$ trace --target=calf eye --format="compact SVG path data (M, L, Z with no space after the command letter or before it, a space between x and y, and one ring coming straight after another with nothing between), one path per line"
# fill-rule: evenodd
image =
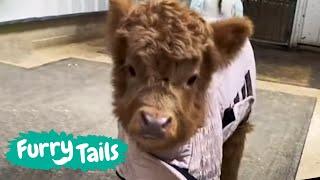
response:
M132 66L128 66L128 71L131 76L135 77L136 75L136 71L135 70Z
M169 78L165 77L167 78L163 78L163 81L167 83L168 81L169 83Z
M187 84L188 86L192 86L194 84L198 77L197 75L194 75L192 76L188 79Z

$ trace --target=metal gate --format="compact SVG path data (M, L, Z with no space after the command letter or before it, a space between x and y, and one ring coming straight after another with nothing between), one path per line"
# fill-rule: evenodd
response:
M269 42L279 44L289 45L290 37L291 36L296 3L297 0L243 0L244 10L244 14L252 19L255 25L255 33L253 39L254 40Z

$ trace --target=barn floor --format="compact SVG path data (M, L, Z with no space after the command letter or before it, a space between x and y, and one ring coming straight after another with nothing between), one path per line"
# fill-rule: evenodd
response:
M300 162L297 174L297 179L306 179L320 177L320 109L320 51L297 50L274 46L254 43L253 45L256 57L258 79L264 81L260 84L260 88L266 89L270 89L278 91L287 92L291 94L302 95L318 98L313 114L302 156Z
M286 84L290 84L298 86L308 87L320 89L320 51L318 52L304 50L300 50L288 49L284 47L278 46L265 45L254 43L253 45L255 52L257 65L258 79L266 81L276 82Z
M45 61L36 59L27 62L19 61L20 65L14 62L8 62L0 63L0 80L2 84L0 88L0 128L0 179L106 179L115 179L114 174L110 173L92 172L85 174L80 172L65 170L56 172L44 171L34 171L10 166L4 159L8 139L17 136L18 132L27 130L46 131L52 129L77 134L99 134L116 136L116 123L111 113L110 67L108 63L109 58L101 59L101 54L97 54L101 62L96 62L94 53L84 59L92 60L69 59L61 60L68 56L61 58L60 50L55 54L49 55ZM320 88L319 72L320 70L319 53L310 53L313 55L304 55L304 53L289 53L284 50L263 48L255 46L257 61L258 76L262 81L258 81L258 99L257 108L251 120L256 129L252 133L248 134L243 157L239 171L239 179L255 179L263 177L267 179L293 179L298 171L297 179L320 177L320 153L319 149L320 123L320 90L315 88ZM80 54L82 48L87 49L83 44L67 52L71 54ZM301 63L298 59L302 59L306 63ZM64 49L59 46L54 49ZM298 167L300 156L302 158ZM50 55L55 57L50 59Z

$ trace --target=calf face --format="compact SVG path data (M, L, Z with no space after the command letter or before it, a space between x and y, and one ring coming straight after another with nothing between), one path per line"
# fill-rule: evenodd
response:
M110 0L110 8L108 16L108 34L111 40L111 47L114 64L113 69L114 101L114 112L124 129L139 146L145 150L151 152L173 148L187 140L196 133L197 129L203 126L207 108L206 103L206 92L210 83L212 74L220 68L227 66L252 32L251 22L247 19L231 19L211 24L207 23L196 13L174 1L170 0L150 1L144 4L134 5L128 0Z

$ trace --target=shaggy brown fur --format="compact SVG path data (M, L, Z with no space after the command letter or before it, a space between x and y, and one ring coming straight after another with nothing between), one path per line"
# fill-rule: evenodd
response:
M212 24L212 28L214 29L214 42L217 47L218 51L223 55L222 59L227 60L231 60L235 56L239 49L239 47L242 47L246 39L253 34L253 25L251 21L247 18L241 18L237 17L239 18L233 18L226 20L217 22Z
M238 179L239 165L240 167L241 160L243 156L244 147L246 139L247 134L251 132L253 129L253 125L247 122L246 122L242 124L241 124L230 138L224 143L223 150L223 157L221 171L221 180L234 180Z
M123 127L127 132L141 147L150 152L172 148L184 142L196 133L197 129L203 125L206 112L205 94L211 79L212 73L230 63L231 59L239 50L252 31L252 26L250 21L246 19L235 19L211 24L207 23L196 13L174 0L155 0L139 5L134 5L128 0L110 0L110 14L108 20L108 33L111 33L112 40L111 46L114 63L113 72L114 98L114 112ZM166 115L172 119L171 124L165 131L165 137L158 139L149 139L141 136L141 125L137 120L142 110L146 110L156 114Z

